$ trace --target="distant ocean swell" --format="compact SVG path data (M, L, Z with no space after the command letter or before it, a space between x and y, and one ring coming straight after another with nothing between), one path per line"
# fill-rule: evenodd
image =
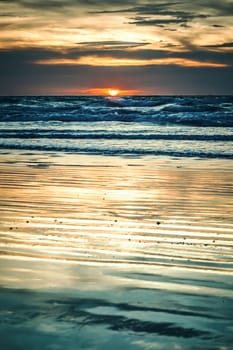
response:
M205 157L216 157L233 158L233 96L196 96L190 97L144 96L138 97L110 98L98 97L0 97L0 149L19 149L108 154L141 154Z
M84 122L115 121L132 123L133 122L159 124L175 124L205 126L217 126L221 127L228 126L233 127L233 97L211 98L171 97L140 97L120 98L66 97L60 98L56 97L46 98L39 97L37 98L14 98L10 99L3 98L0 100L1 112L0 121L12 122L17 121L26 122L39 121Z

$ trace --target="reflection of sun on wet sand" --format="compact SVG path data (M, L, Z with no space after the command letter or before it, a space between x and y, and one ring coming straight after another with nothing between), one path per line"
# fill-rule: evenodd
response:
M30 336L47 335L50 328L51 339L43 338L46 346L63 346L73 349L71 342L77 340L78 346L100 349L106 349L106 343L112 344L118 339L117 345L124 345L126 349L145 349L157 343L160 349L175 349L175 343L181 349L214 349L224 345L227 350L232 338L232 246L232 161L222 160L204 160L159 158L127 158L75 155L49 154L29 154L1 155L0 162L1 199L0 203L1 217L0 229L1 235L0 292L3 308L2 318L5 326L0 331L4 336L5 348L12 346L10 332L16 333L23 343L23 333L30 321ZM19 302L16 307L15 300L20 294ZM16 317L16 312L20 320L20 328ZM75 333L79 328L79 340ZM96 339L95 332L101 335Z

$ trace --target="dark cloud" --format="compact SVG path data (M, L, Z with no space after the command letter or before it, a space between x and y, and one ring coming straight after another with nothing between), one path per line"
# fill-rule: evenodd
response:
M148 0L146 4L141 4L141 0L100 0L102 1L94 0L68 0L64 1L54 0L40 0L36 1L32 0L0 0L0 3L7 4L16 4L28 8L51 10L62 9L72 7L79 7L81 6L91 10L96 13L117 13L124 12L133 13L141 15L156 15L161 14L173 15L176 11L182 15L182 11L185 14L193 13L197 14L203 11L207 14L213 14L214 11L216 15L223 16L229 16L233 14L233 4L232 0L195 0L195 2L190 2L189 0L175 1L160 1Z
M80 47L77 47L67 50L66 53L51 52L49 58L78 58L86 56L91 56L110 57L116 58L148 60L154 59L169 58L178 58L194 60L205 62L209 62L223 64L232 65L233 59L233 53L228 51L229 52L217 52L212 50L208 50L208 47L197 47L193 45L187 40L183 39L181 43L186 49L182 51L172 51L170 47L177 47L177 45L171 44L167 44L167 48L161 42L158 44L164 47L162 49L158 49L140 48L132 50L127 50L124 46L124 50L120 47L110 45L107 50L104 46L100 47L98 42L94 42L89 45L80 45ZM220 45L223 47L232 47L232 43L225 43ZM212 45L210 48L216 46ZM127 48L131 48L130 46Z
M140 5L139 1L113 1L100 2L96 1L90 2L97 7L106 7L101 10L96 10L95 13L137 13L143 15L157 15L161 13L169 15L176 12L182 14L182 13L187 14L192 13L197 15L202 12L205 14L211 15L213 14L221 16L229 16L233 15L233 4L232 0L221 0L223 1L215 0L195 0L195 2L190 2L189 0L175 1L162 1L156 2L156 4L154 0L148 0L146 4ZM132 3L133 7L126 7ZM120 8L121 4L125 7Z
M190 13L182 11L170 11L160 10L162 11L157 11L156 16L156 18L141 17L139 16L134 18L134 21L128 23L132 24L141 25L149 26L147 25L157 26L161 26L173 24L179 24L183 26L188 26L188 23L195 19L204 19L209 17L209 15L203 14L198 14ZM144 13L151 16L155 14L152 12L147 12L149 13Z
M137 17L134 17L132 22L128 22L131 24L143 25L147 26L149 25L162 26L171 24L175 24L188 25L188 22L198 18L203 19L210 17L206 14L195 13L190 10L185 11L176 9L175 6L180 5L185 3L181 2L163 2L158 4L153 3L140 6L135 6L131 8L116 9L108 10L97 11L94 13L135 13ZM143 16L152 16L157 18L145 17ZM164 16L166 18L160 18Z
M217 24L213 24L212 27L220 28L224 28L224 26L222 25Z
M173 58L187 59L205 62L210 62L220 64L232 65L233 59L233 53L229 51L218 51L208 50L208 48L231 47L233 46L233 42L199 48L192 45L187 41L181 43L188 48L184 51L173 51L169 49L175 45L171 44L164 44L163 49L135 48L130 51L131 45L142 45L141 43L117 41L104 41L103 47L101 42L96 42L84 42L77 46L63 51L48 49L38 49L34 48L11 50L5 50L0 53L0 61L3 68L3 65L15 64L17 70L17 63L27 66L35 66L36 61L55 59L78 59L82 57L92 56L105 57L111 57L117 59L126 59L145 60ZM128 46L129 50L128 51L124 45ZM123 51L121 45L123 45Z
M125 43L123 42L108 42L103 42L107 45L107 48L99 42L85 42L78 46L66 50L66 52L46 49L24 49L6 52L1 54L1 57L5 56L20 61L25 64L33 64L37 61L53 59L77 59L90 56L107 57L111 57L117 59L126 59L145 60L173 58L187 59L205 62L210 62L220 64L232 65L233 59L233 54L230 52L222 52L209 50L205 47L201 48L196 47L187 42L182 44L187 47L187 51L172 51L169 49L175 45L170 44L164 45L162 49L152 49L140 48L136 49L136 47L132 50L128 50L123 46L123 51L121 45L128 45L129 49L132 47L130 45L136 45L136 43L130 42ZM231 47L232 43L221 44L221 47ZM4 58L7 63L9 58ZM142 45L138 43L138 45Z
M158 26L162 27L166 25L175 24L183 24L187 22L183 20L176 18L178 19L150 19L141 17L137 17L133 19L133 21L127 23L132 24L147 26Z
M0 13L0 18L3 17L22 17L17 14L12 12L6 12L4 13Z
M50 1L42 0L37 1L29 0L19 0L19 3L25 7L33 8L48 9L64 8L66 6L66 2L57 0L48 0Z
M203 9L207 10L212 13L218 16L232 16L233 14L233 4L232 0L221 0L223 1L215 0L195 0L195 2L192 2L192 4L193 8L198 10Z
M13 24L10 22L2 22L4 23L0 23L0 29L2 29L2 30L11 26Z
M103 8L107 6L111 7L114 6L118 6L131 5L135 4L135 1L127 0L110 1L106 0L100 0L102 1L94 0L67 0L63 1L57 0L40 0L36 1L32 0L0 0L0 3L12 4L16 4L26 8L29 8L43 10L41 9L47 10L51 10L62 9L72 7L76 7L83 6L89 8Z
M103 10L92 12L95 13L134 13L138 15L139 16L168 16L175 17L181 19L185 20L183 21L191 20L195 18L206 18L209 16L206 14L194 13L189 10L185 11L177 10L174 5L180 4L180 2L176 2L172 3L168 2L167 3L149 4L142 6L136 6L131 8L127 8L107 10Z
M233 42L227 42L220 44L207 45L204 47L211 48L233 48ZM233 58L233 52L232 54L232 60Z
M129 50L113 47L108 49L91 46L91 47L87 46L82 47L70 49L65 53L61 53L59 58L69 58L73 59L88 56L95 56L106 57L131 59L144 59L144 60L156 58L164 58L171 55L171 53L165 50L140 49ZM55 57L53 57L53 52L51 52L51 58L58 58L59 53L55 51Z
M36 1L24 0L0 0L0 3L14 4L15 3L24 7L31 8L49 8L64 7L64 1L62 2L58 0L51 0L49 1L41 0L34 2Z
M129 8L129 7L120 8L114 9L112 8L100 10L96 10L96 11L92 13L138 13L146 15L157 14L161 11L168 7L179 3L180 2L173 2L175 3L169 2L165 2L154 4L156 3L151 3L151 5L148 1L148 4L141 6L135 6L136 2L134 2L134 6ZM127 3L128 2L125 2L125 6Z
M113 49L131 48L140 47L151 44L148 42L142 42L124 41L117 41L111 40L113 41L94 41L80 42L76 44L81 47L92 48L99 48L110 49L115 48Z
M212 16L231 16L233 13L233 2L226 0L220 2L215 0L211 1L207 0L198 0L194 2L183 0L184 1L170 2L159 2L155 3L154 1L140 6L126 7L116 9L111 7L103 10L97 10L91 13L124 13L129 14L134 13L135 15L129 23L132 24L148 26L158 26L162 27L168 25L180 25L183 27L189 27L190 22L196 19L205 19ZM213 27L220 27L222 24L217 24Z
M225 64L229 66L232 66L233 58L233 56L231 52L217 52L206 50L199 48L197 48L196 51L191 51L182 53L182 58L185 58L193 60L197 60L203 62L210 62L214 63ZM179 55L178 53L175 55Z

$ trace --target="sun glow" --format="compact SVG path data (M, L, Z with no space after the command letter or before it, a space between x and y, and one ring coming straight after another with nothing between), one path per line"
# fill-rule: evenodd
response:
M115 97L119 95L120 92L119 89L108 89L107 93L108 91L108 95L112 96L110 97Z

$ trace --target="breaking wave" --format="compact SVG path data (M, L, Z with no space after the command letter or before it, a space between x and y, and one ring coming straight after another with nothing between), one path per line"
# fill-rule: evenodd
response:
M226 158L233 158L232 150L233 132L233 96L141 96L112 98L96 97L69 97L0 97L0 149L6 149L45 150L81 153L121 155L129 154L134 155L160 155Z
M1 98L1 112L0 121L5 121L9 122L16 121L50 121L73 122L85 122L110 121L133 122L159 124L175 124L203 126L233 127L233 97L169 97L165 96L159 97L151 96L153 97L134 97L114 98L92 97L29 97Z

